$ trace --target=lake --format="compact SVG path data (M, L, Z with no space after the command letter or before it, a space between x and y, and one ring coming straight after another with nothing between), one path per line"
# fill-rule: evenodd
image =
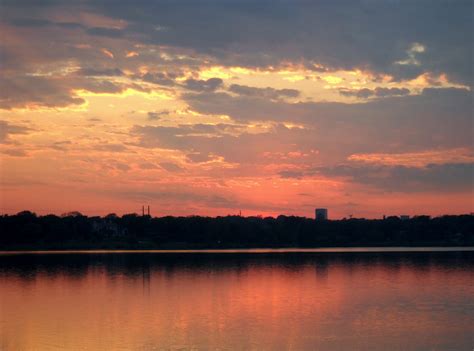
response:
M244 250L196 252L149 251L123 252L0 253L0 351L40 350L454 350L474 350L474 249L393 249L354 249L290 250Z

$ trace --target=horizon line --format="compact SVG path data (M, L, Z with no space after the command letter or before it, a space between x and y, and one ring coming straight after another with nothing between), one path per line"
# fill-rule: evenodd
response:
M30 210L22 210L17 212L0 212L0 216L15 216L25 212L31 213L38 217L54 216L63 218L64 217L77 217L81 216L89 218L99 217L100 218L104 218L113 215L119 218L129 215L135 215L138 217L163 218L167 217L180 218L200 217L201 218L221 218L230 217L253 218L259 218L263 219L270 218L277 219L282 216L285 217L295 217L316 220L315 216L311 217L292 214L266 215L259 214L244 216L241 212L233 214L230 213L225 215L203 215L199 214L179 215L166 214L159 216L155 216L148 214L141 214L137 212L122 213L121 215L114 212L110 212L104 215L94 214L86 214L79 211L70 211L59 214L52 212L45 212L45 214L38 214L37 212ZM448 213L432 215L428 214L417 214L413 215L403 214L387 214L377 217L360 217L352 215L345 217L338 217L323 219L319 219L319 221L356 220L356 219L371 220L382 220L395 217L401 219L411 219L419 217L439 218L449 216L473 216L474 212L456 213Z

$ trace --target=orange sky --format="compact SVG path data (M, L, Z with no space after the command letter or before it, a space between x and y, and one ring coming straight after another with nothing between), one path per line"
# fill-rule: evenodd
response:
M21 6L8 2L2 5L0 96L0 213L15 213L26 208L41 214L60 213L76 210L88 215L139 212L143 203L151 205L153 215L226 215L241 212L245 215L268 215L291 214L311 217L315 207L327 207L331 218L354 217L380 217L384 214L460 214L474 211L473 185L472 68L472 54L458 34L473 20L464 16L463 2L447 11L441 4L417 14L408 4L392 10L373 4L373 14L334 5L322 6L319 12L300 5L278 5L268 13L258 8L203 5L198 16L193 4L163 7L144 3L140 12L126 2L113 10L96 1L77 3ZM406 28L386 32L374 29L388 14L386 28L395 28L394 19L404 19ZM435 22L441 12L448 23ZM354 34L348 43L344 34L348 31ZM343 21L346 28L340 29L337 21ZM331 18L335 26L326 25Z

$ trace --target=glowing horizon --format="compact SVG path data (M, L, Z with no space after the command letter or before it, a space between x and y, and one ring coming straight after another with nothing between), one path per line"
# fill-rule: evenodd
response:
M474 212L474 160L472 86L472 34L465 30L472 25L472 2L460 1L450 7L435 1L429 9L406 1L399 4L314 4L300 3L222 4L212 3L171 5L123 2L111 8L99 0L82 2L50 3L42 5L2 2L0 74L0 213L12 214L26 209L41 214L77 211L90 216L139 212L143 203L151 206L153 215L195 215L212 216L232 214L275 216L280 214L312 217L316 207L328 207L331 218L356 217L379 218L383 215L425 215L462 214ZM446 20L442 24L438 20L441 13ZM403 22L403 27L388 31Z

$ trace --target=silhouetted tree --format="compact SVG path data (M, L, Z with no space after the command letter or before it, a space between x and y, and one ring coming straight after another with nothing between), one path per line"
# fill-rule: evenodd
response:
M187 217L168 217L155 218L133 214L127 214L120 217L114 214L110 214L104 217L87 217L77 212L73 212L61 217L54 215L39 216L29 211L23 211L13 215L0 215L0 248L78 248L116 247L125 248L160 248L177 247L181 248L270 247L370 246L450 245L474 245L474 216L470 215L435 217L419 216L403 221L394 216L381 220L352 219L321 221L295 216L280 216L272 218L230 216L213 218L193 216Z

